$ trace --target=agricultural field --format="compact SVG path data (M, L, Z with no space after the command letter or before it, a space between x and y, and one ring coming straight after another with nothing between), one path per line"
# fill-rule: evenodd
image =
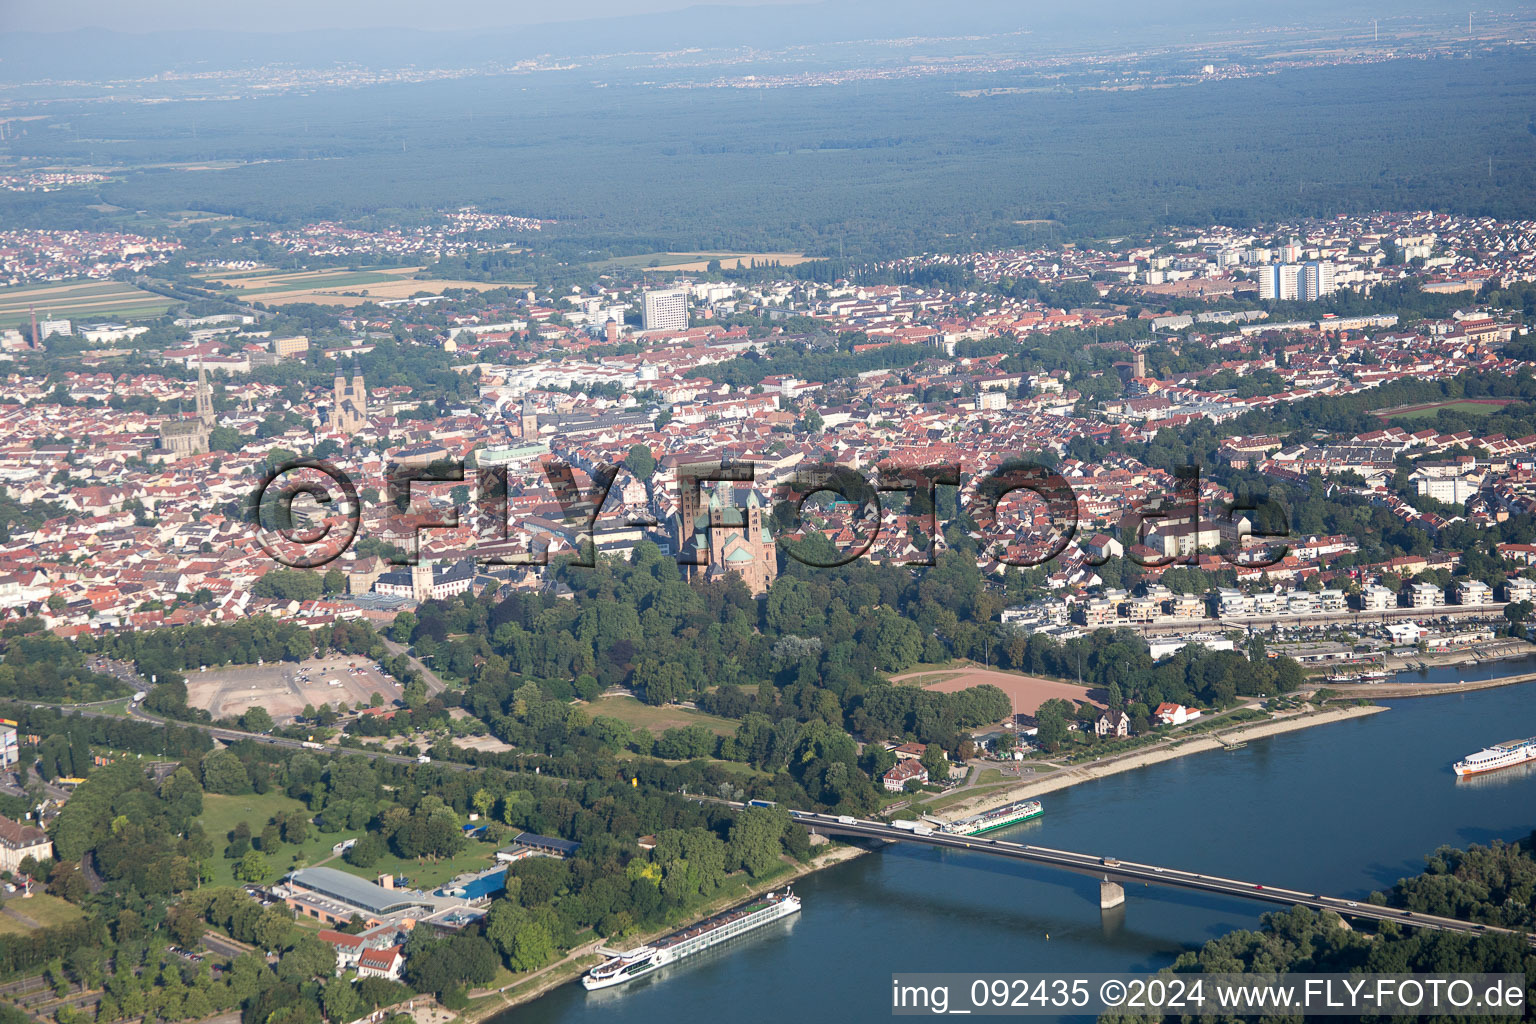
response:
M657 707L645 704L634 697L620 694L612 694L599 697L584 708L593 717L602 716L620 720L635 728L644 728L658 735L668 729L700 725L719 735L729 735L735 732L739 724L735 721L696 710L673 705Z
M64 900L48 894L38 893L29 898L22 898L19 893L6 899L0 912L0 935L15 934L25 934L37 929L64 924L80 919L85 915L79 908Z
M370 301L408 298L417 293L438 294L449 288L484 290L505 287L505 284L454 280L418 280L413 276L424 268L418 266L366 269L339 268L303 271L285 271L269 268L216 272L203 276L209 284L233 289L240 300L277 305L288 303L313 303L326 305L353 306Z
M50 318L121 320L158 317L176 304L176 300L117 281L79 281L75 282L0 288L0 327L27 323L34 308L39 319Z

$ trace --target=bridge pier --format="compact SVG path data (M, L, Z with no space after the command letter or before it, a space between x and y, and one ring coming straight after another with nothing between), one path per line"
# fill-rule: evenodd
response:
M1100 906L1102 911L1122 906L1125 901L1125 895L1123 887L1119 884L1110 880L1105 875L1100 884Z

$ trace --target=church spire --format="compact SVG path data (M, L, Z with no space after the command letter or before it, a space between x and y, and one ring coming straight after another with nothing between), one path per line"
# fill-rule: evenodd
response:
M204 364L199 360L197 389L195 393L196 397L196 413L199 420L203 425L210 428L216 425L217 420L212 401L212 391L207 379Z

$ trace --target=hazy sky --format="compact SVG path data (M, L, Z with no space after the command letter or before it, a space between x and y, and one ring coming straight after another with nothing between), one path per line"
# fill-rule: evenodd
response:
M179 28L274 32L365 27L402 27L450 30L515 27L519 25L676 10L698 5L698 0L487 0L260 0L251 4L234 0L46 0L0 0L0 31L69 31L86 27L139 32ZM748 6L802 2L806 0L708 0L709 5Z

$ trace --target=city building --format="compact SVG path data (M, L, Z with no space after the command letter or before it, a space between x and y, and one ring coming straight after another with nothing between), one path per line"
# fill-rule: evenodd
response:
M44 340L55 334L69 336L73 334L72 322L68 319L43 319L38 326L39 340Z
M44 830L35 826L20 824L0 814L0 871L18 873L21 863L29 857L38 862L53 859L53 844Z
M1413 583L1410 588L1410 606L1415 609L1430 608L1444 605L1444 594L1440 587L1427 583Z
M1297 286L1298 298L1302 301L1314 301L1331 294L1335 291L1335 277L1333 264L1328 261L1314 261L1303 265L1298 272Z
M496 855L498 860L511 861L529 853L565 859L573 855L580 846L579 842L527 832L520 832L514 836L509 844L497 850Z
M1099 737L1127 738L1131 733L1129 717L1121 710L1110 710L1101 714L1095 723L1095 732Z
M537 411L529 398L525 396L521 402L519 423L520 437L526 441L537 440L539 432Z
M5 770L18 763L19 759L19 747L17 725L15 721L7 719L0 719L0 770Z
M646 331L683 331L689 328L688 304L689 292L683 289L645 290L643 297L643 326Z
M357 961L357 974L359 978L378 978L395 981L399 980L404 961L402 948L397 946L381 950L365 949L359 955Z
M1200 710L1186 707L1180 704L1164 702L1158 705L1154 712L1154 716L1165 725L1179 725L1198 718L1203 714Z
M372 923L380 923L385 916L404 910L419 908L433 909L438 902L422 893L371 882L334 868L316 866L296 870L286 877L285 883L274 888L274 892L301 917L308 917L330 925L346 925L355 914Z
M908 782L915 780L922 785L930 780L926 769L917 759L906 759L900 761L882 776L882 782L885 789L890 792L903 792Z
M280 358L287 358L303 354L309 350L309 341L307 336L303 335L293 336L273 339L271 344L274 355Z
M1468 579L1459 581L1454 585L1458 604L1465 605L1484 605L1493 603L1493 592L1491 587L1481 581Z
M1362 588L1360 595L1360 602L1362 611L1384 611L1397 606L1397 595L1388 588L1375 584L1371 584Z
M438 563L423 559L411 566L397 568L379 575L374 581L372 589L374 593L392 597L406 598L418 601L441 600L460 594L472 587L477 576L474 560L465 558L449 564Z
M1509 602L1536 602L1536 581L1525 577L1510 577L1504 583L1505 599Z

